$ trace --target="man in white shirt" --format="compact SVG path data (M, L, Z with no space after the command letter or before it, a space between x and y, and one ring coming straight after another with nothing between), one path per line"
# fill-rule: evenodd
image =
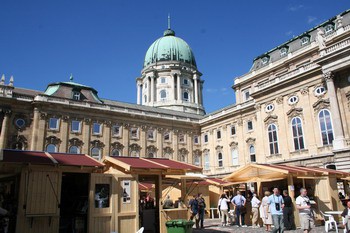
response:
M252 228L257 228L259 227L257 222L258 222L259 211L259 207L261 202L257 197L256 192L255 194L254 192L253 197L251 201L252 209L252 215L253 213L252 220Z
M245 214L245 210L246 198L243 196L242 196L240 191L237 191L237 195L231 200L231 203L234 205L236 214L236 226L241 227L239 226L246 227L248 226L246 225L245 224L245 220L244 222Z
M313 227L314 229L314 221L311 209L311 205L309 197L307 195L307 191L305 188L301 188L300 191L300 196L297 197L296 202L296 207L299 211L299 215L300 219L301 229L306 233L310 232Z
M350 232L350 220L349 222L350 216L350 201L347 201L347 205L342 214L340 215L344 218L343 223L344 226L346 230L346 232Z

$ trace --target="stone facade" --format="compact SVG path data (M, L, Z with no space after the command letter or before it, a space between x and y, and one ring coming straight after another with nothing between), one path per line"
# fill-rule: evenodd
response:
M246 74L235 79L233 87L236 95L236 104L226 107L215 112L204 115L202 95L203 82L200 77L197 67L177 61L164 61L143 68L141 77L137 79L138 93L138 104L130 104L101 99L93 88L72 82L74 81L50 84L45 92L23 89L15 87L13 77L7 85L3 75L0 85L0 118L1 124L0 149L5 148L28 150L47 150L61 152L84 153L100 159L104 156L121 156L166 157L202 166L206 175L223 176L248 163L280 163L310 166L331 167L350 172L350 12L346 12L256 58L251 70ZM188 102L182 99L184 90L188 91L190 97ZM164 89L168 100L162 100L160 93ZM152 98L145 101L145 93Z

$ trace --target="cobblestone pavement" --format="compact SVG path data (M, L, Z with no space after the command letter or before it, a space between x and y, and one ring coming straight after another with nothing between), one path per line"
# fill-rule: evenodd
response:
M205 228L203 229L193 229L193 233L224 233L229 232L248 233L252 232L261 233L267 233L263 227L257 228L251 228L251 226L249 226L245 228L241 227L239 228L235 226L221 226L221 222L217 219L206 219L205 222ZM325 226L318 226L310 232L314 233L318 233L325 232L324 227ZM297 230L289 231L285 231L285 233L302 233L303 231L299 229ZM339 232L343 232L342 228L341 230L340 228ZM335 230L331 231L329 232L335 232Z

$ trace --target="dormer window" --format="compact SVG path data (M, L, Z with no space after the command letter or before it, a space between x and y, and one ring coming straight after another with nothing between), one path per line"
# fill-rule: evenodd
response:
M283 57L287 55L288 53L288 47L282 47L280 50L280 57Z
M310 43L310 36L305 36L301 38L301 44L302 46L306 45Z
M334 25L332 24L328 24L324 26L324 30L325 34L328 34L334 31Z
M270 61L268 60L270 60L268 56L266 56L262 58L262 64L265 65Z
M72 98L73 100L77 100L77 101L81 100L81 93L78 91L74 90L72 93Z

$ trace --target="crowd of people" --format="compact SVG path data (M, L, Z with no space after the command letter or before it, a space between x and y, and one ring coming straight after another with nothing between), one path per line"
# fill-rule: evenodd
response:
M235 196L228 197L226 193L222 194L218 202L218 210L221 215L221 221L223 226L231 226L234 222L236 227L248 227L245 223L245 216L247 212L247 199L250 201L251 205L250 204L252 219L252 228L260 228L258 221L260 215L266 231L271 231L274 233L281 233L285 230L292 230L297 229L294 222L293 203L292 199L288 194L288 190L283 190L282 196L278 188L273 188L272 193L265 190L264 197L260 200L256 193L248 193L246 198L238 190ZM307 196L307 191L304 187L300 189L300 194L295 201L296 207L299 213L301 228L305 233L308 233L314 226L314 216L311 204L317 204ZM350 204L348 204L349 210L344 212L344 215L350 216ZM230 205L234 206L232 210L230 210ZM350 228L350 220L348 224Z

